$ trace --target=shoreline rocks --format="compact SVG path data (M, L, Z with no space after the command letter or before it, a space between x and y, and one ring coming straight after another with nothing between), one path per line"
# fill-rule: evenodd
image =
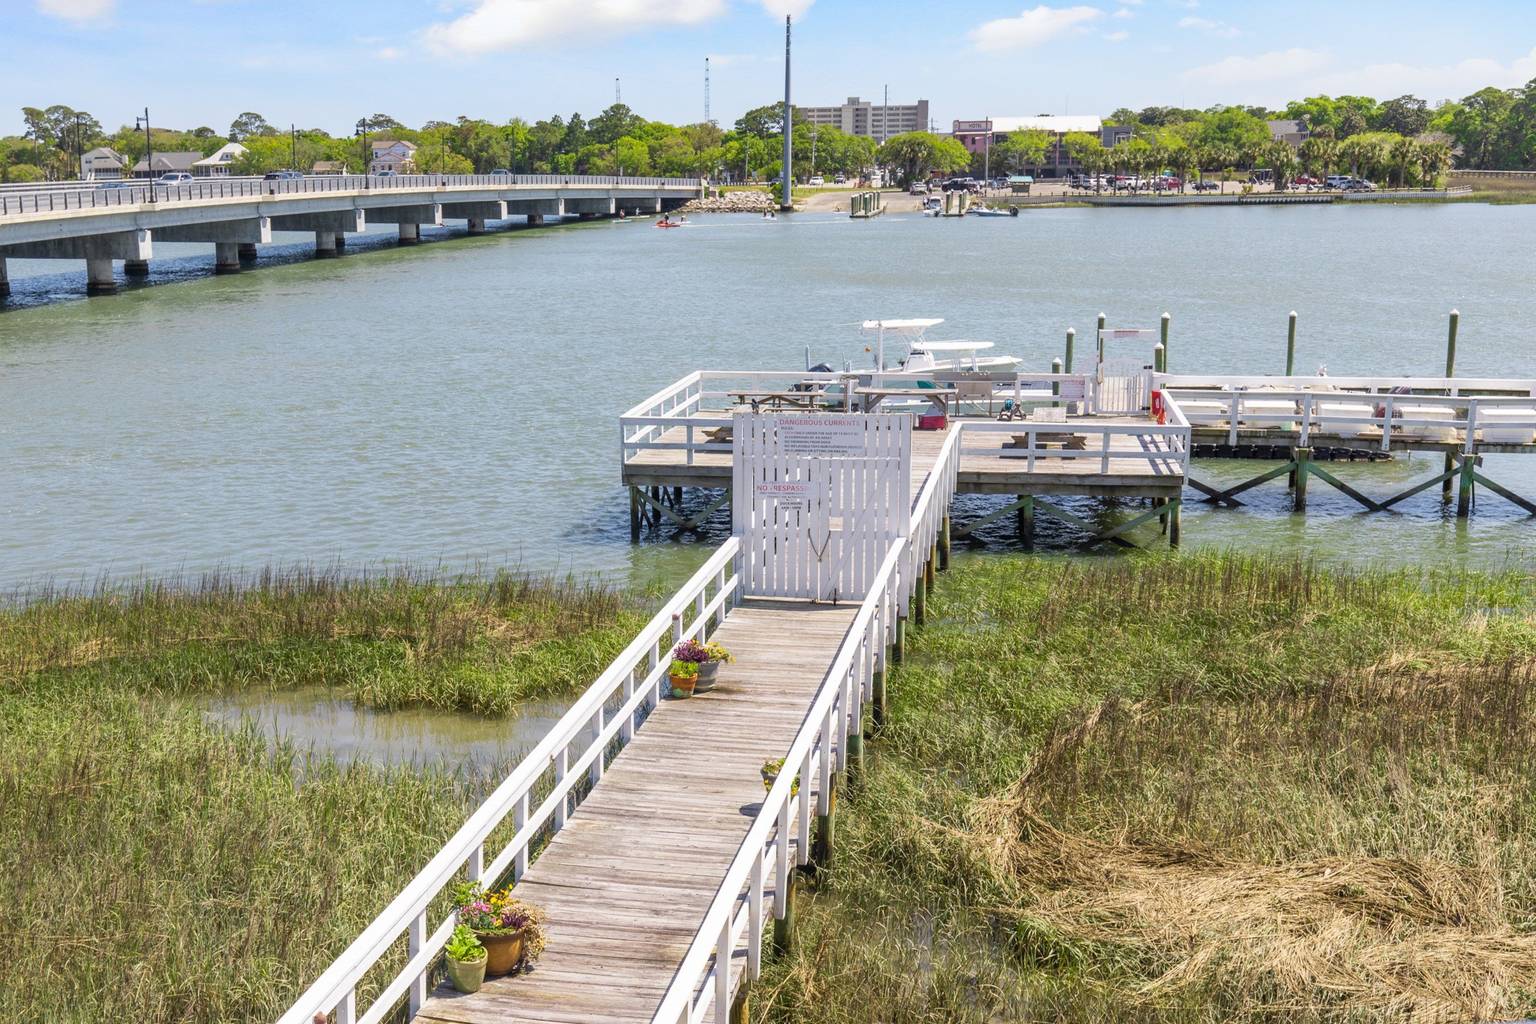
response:
M716 197L691 200L679 209L685 213L760 213L777 209L776 201L769 193L760 191L732 191Z

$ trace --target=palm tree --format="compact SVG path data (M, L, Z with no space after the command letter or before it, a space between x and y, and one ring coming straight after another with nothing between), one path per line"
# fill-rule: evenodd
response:
M1451 168L1451 153L1449 145L1440 141L1425 141L1418 144L1416 156L1423 185L1431 189L1441 175Z
M1321 180L1326 180L1338 159L1339 144L1330 133L1320 133L1312 135L1303 142L1300 148L1300 155L1306 163L1308 171Z
M1265 148L1264 155L1273 172L1275 190L1281 190L1295 174L1298 164L1297 154L1288 143L1282 140L1275 140Z
M1399 188L1406 187L1406 176L1410 167L1417 165L1417 161L1419 144L1413 138L1401 137L1392 143L1390 151L1392 161L1397 170Z

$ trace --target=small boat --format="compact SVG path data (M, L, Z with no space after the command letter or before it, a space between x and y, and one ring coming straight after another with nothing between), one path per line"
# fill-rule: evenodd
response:
M657 221L655 225L658 228L675 228L683 226L682 221L673 221L664 218L664 219Z
M997 217L1018 216L1018 207L1011 207L1007 209L1002 209L985 206L976 206L969 209L968 213L978 216L989 217Z
M871 320L863 322L862 330L876 332L876 342L872 349L876 370L927 371L932 370L1013 371L1023 363L1021 359L1011 356L980 356L979 353L993 347L994 343L988 341L954 340L929 341L924 336L928 329L944 322L941 317L904 320ZM885 361L884 342L887 333L906 341L907 350L894 367L888 366Z

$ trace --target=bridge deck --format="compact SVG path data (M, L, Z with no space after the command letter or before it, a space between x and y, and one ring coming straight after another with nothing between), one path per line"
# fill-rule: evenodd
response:
M433 993L416 1020L440 1024L509 1024L648 1021L694 936L727 867L745 837L764 794L759 768L788 748L856 612L857 604L827 605L747 598L725 621L716 636L738 659L721 667L717 687L688 700L663 702L517 885L518 895L544 907L549 915L547 948L531 974L489 981L476 995L460 995L445 986Z

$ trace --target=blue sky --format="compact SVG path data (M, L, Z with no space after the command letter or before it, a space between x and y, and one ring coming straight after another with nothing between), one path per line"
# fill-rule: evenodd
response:
M713 58L713 116L723 123L782 92L782 14L795 13L795 100L803 104L835 103L854 93L877 101L888 84L892 103L926 97L941 131L955 118L1050 113L1104 114L1121 105L1168 104L1203 107L1219 101L1274 104L1301 94L1356 92L1388 97L1411 91L1434 102L1492 84L1507 88L1536 78L1536 3L1531 0L1290 0L1263 4L1226 0L1139 0L1021 5L1017 0L978 0L956 5L903 0L873 4L826 0L2 0L7 36L0 72L0 135L21 131L20 106L61 102L94 113L110 130L149 106L154 124L182 128L209 125L222 133L241 110L256 110L275 124L347 131L360 115L385 112L413 126L431 117L595 114L612 101L618 76L626 103L645 116L682 123L703 118L703 58Z

